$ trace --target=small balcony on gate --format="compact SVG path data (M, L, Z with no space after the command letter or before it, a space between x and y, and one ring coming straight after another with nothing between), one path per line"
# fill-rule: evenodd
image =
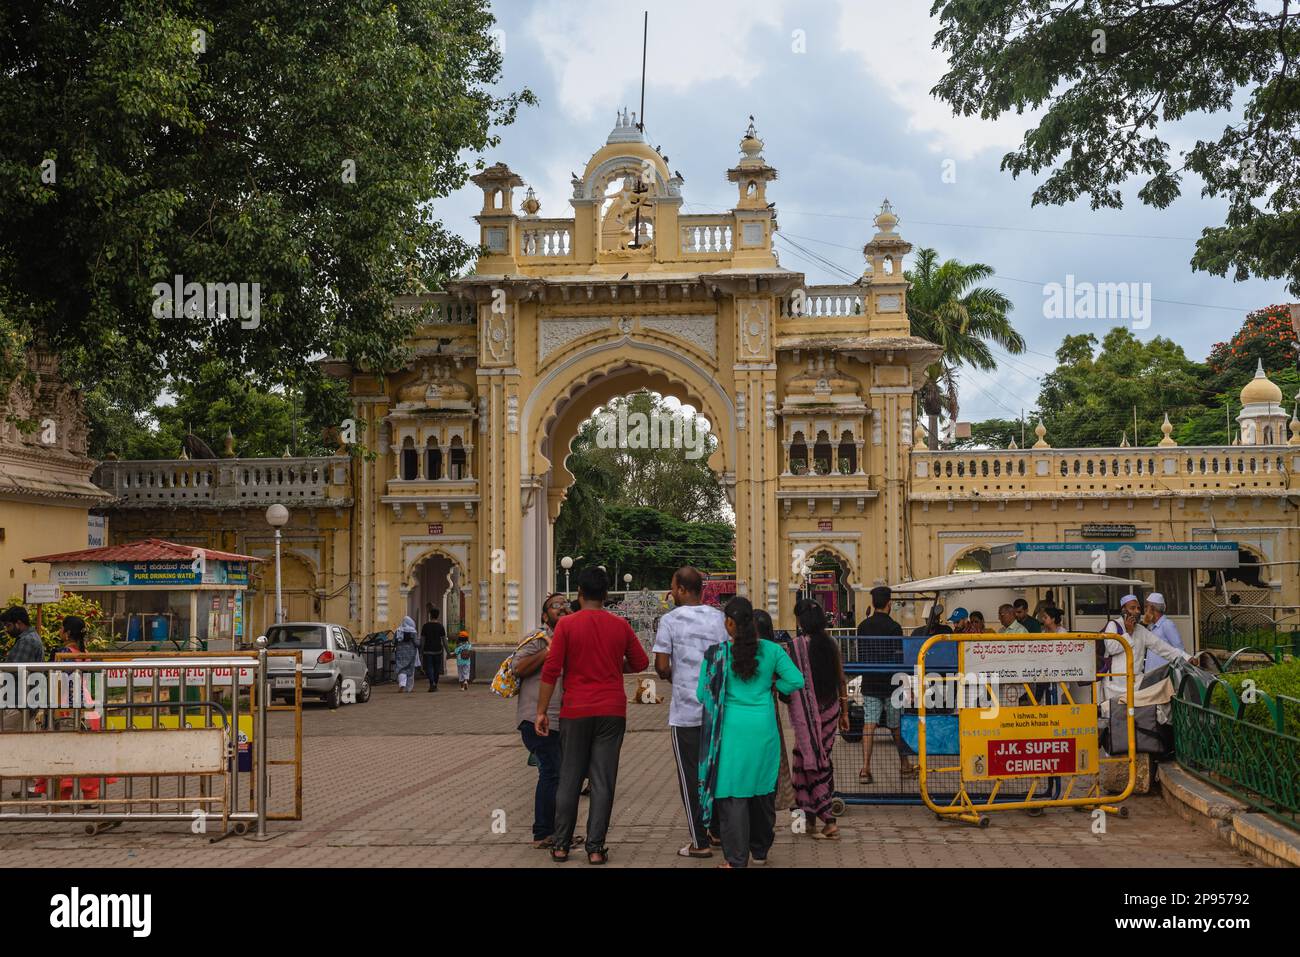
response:
M266 506L274 503L313 507L345 507L352 503L351 460L348 456L315 456L307 457L104 461L96 469L92 478L96 485L117 497L108 508L198 508L225 509Z
M1158 446L1085 449L928 450L915 448L911 451L910 498L915 501L946 501L954 497L1001 499L1180 496L1189 497L1285 496L1300 487L1295 475L1300 466L1300 448L1288 446Z

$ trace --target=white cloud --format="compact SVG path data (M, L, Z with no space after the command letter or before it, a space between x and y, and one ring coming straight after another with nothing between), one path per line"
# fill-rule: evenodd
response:
M1033 115L1005 115L997 121L955 116L949 106L929 93L948 68L944 52L931 46L938 22L929 19L929 2L878 3L864 4L857 0L840 0L839 48L860 55L865 71L908 116L908 130L925 135L933 152L960 160L970 159L986 150L1005 151L1020 145L1024 132L1037 122Z
M587 0L551 0L534 8L525 27L554 72L560 108L576 120L588 120L602 112L608 113L612 127L615 111L625 104L635 109L639 100L642 60L642 19L640 7ZM661 0L651 6L647 63L648 84L680 93L700 84L726 78L747 85L761 73L764 59L751 48L751 37L755 27L781 27L781 13L791 3L787 0Z

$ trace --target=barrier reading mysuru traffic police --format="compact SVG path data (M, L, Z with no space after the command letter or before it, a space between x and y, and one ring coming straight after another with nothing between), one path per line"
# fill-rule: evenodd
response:
M191 821L194 833L208 833L210 823L219 821L219 839L229 833L242 834L254 826L259 837L266 837L266 821L302 819L300 651L268 652L262 643L254 652L114 653L61 654L55 662L0 665L0 820L79 821L92 834L126 820ZM267 676L267 655L291 656L297 660L293 706L273 706ZM295 711L292 757L286 760L271 760L267 716L270 711ZM273 813L268 806L271 767L293 766L293 811ZM5 784L17 782L17 790L8 792Z
M913 692L919 718L920 793L924 802L941 818L988 826L987 812L1055 807L1098 808L1127 817L1121 803L1131 795L1136 779L1132 647L1125 635L1105 635L1123 646L1124 673L1097 669L1096 643L1104 639L1095 633L1054 634L939 634L927 639L918 653ZM1124 700L1114 699L1105 707L1125 707L1127 754L1102 757L1098 742L1098 716L1105 700L1103 678L1124 677L1126 689ZM958 761L954 766L929 767L927 743L927 705L932 718L938 710L956 713L959 754L942 756ZM932 648L948 641L959 645L959 672L926 677L926 655ZM955 771L960 777L956 796L946 804L936 803L927 790L927 777ZM1102 794L1099 773L1104 763L1127 763L1127 783L1121 794ZM999 799L999 792L1008 781L1028 782L1027 792L1018 800ZM933 708L937 698L949 706L945 709ZM1082 781L1085 791L1074 794Z

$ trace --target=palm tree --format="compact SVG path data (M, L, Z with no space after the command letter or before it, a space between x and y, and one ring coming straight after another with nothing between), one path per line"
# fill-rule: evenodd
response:
M912 285L908 294L907 308L912 334L935 343L943 349L939 358L926 369L927 380L918 393L928 420L928 442L931 449L938 449L938 422L940 414L945 412L954 420L958 412L957 369L964 364L986 371L998 366L987 344L991 340L1011 354L1021 354L1025 348L1024 338L1008 323L1007 314L1013 307L1009 299L997 290L976 284L993 276L993 267L979 263L967 264L951 259L940 264L935 249L920 248L913 269L904 274Z

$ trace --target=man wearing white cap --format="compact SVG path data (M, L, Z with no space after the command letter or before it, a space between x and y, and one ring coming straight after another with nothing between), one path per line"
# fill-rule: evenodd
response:
M1165 615L1166 604L1163 594L1154 592L1146 597L1145 612L1142 622L1149 631L1181 651L1185 650L1184 643L1174 622ZM1145 670L1153 670L1161 666L1161 657L1154 652L1148 652Z
M1129 594L1120 599L1122 618L1109 621L1104 630L1108 634L1124 633L1132 647L1135 666L1134 687L1140 685L1140 677L1147 669L1148 660L1175 662L1192 658L1180 648L1174 646L1141 624L1142 607L1136 595ZM1104 643L1109 665L1103 669L1112 675L1102 680L1102 693L1105 699L1119 698L1126 694L1126 662L1122 643L1108 638Z

